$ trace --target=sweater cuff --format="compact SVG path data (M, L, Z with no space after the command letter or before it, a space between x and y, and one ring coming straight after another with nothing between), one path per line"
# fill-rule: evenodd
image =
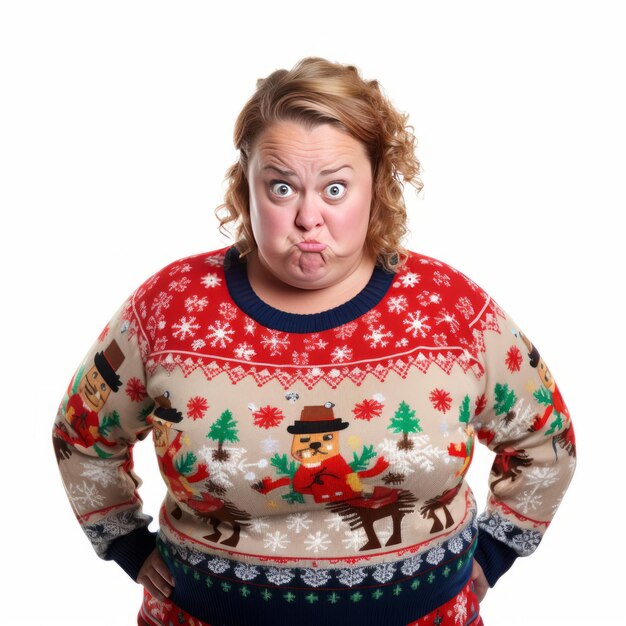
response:
M478 542L473 556L482 568L490 587L493 587L501 576L511 567L518 555L514 550L501 542L495 539L489 534L479 529Z
M113 560L135 581L144 562L156 546L156 533L149 531L146 525L136 529L131 532L116 539L111 544L106 555L106 560Z

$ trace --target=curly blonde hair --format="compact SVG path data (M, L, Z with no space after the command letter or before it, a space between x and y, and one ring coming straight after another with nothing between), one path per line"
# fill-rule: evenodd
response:
M301 60L290 70L281 69L258 81L256 91L239 114L234 128L234 143L240 154L239 160L228 169L226 176L228 185L224 203L216 209L221 231L233 222L236 238L236 246L242 257L256 248L249 215L249 189L246 175L251 150L257 137L269 126L280 121L294 121L310 128L320 124L330 124L346 132L364 145L371 162L373 177L372 203L365 247L383 268L392 272L398 269L407 256L401 242L407 231L407 217L403 194L404 184L410 184L419 192L423 186L418 176L421 168L415 153L416 140L411 126L407 124L408 116L396 110L385 96L376 80L364 80L355 66L333 63L321 58L309 57Z

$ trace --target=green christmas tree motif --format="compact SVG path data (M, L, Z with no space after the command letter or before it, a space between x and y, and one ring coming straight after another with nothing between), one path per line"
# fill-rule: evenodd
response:
M415 417L416 411L411 409L406 402L402 401L391 420L390 424L387 428L396 433L403 433L403 438L397 445L398 448L407 450L413 448L413 443L408 437L409 433L421 432L422 430L419 424L419 418Z
M141 422L145 424L147 424L147 419L154 409L156 405L154 404L150 404L149 406L143 409L141 409L137 417L137 419Z
M504 420L508 423L515 417L515 413L512 409L517 400L514 390L508 388L508 384L504 384L496 383L494 391L495 398L494 407L495 415L505 415Z
M288 458L286 454L279 455L277 452L270 460L270 464L275 468L278 475L288 477L290 480L290 491L280 497L291 504L304 504L305 502L304 496L293 489L293 477L298 467L294 460L288 461Z
M233 418L230 410L226 409L215 422L211 427L207 437L218 442L218 449L213 452L213 459L220 461L227 461L230 455L227 450L222 449L225 441L233 443L239 441L238 435L238 431L236 427L237 423Z
M367 469L371 460L377 456L373 449L374 447L373 444L369 446L364 446L360 455L353 451L353 460L348 464L354 472L363 471Z
M470 399L469 395L466 395L463 400L460 406L459 415L459 419L458 417L460 423L468 424L470 417Z
M115 427L120 427L119 414L115 409L113 412L106 415L104 417L98 428L99 433L104 437L108 437L111 431Z
M188 475L193 471L197 458L193 452L188 452L184 455L180 455L175 461L174 464L176 469L178 473L184 476Z

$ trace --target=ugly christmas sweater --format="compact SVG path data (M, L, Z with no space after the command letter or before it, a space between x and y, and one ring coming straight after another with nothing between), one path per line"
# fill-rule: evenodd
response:
M414 253L395 275L376 268L367 286L348 303L318 314L288 314L272 308L255 296L235 247L186 258L167 266L137 289L104 329L71 382L55 422L53 439L66 491L79 521L100 557L115 560L134 578L156 544L177 581L170 601L187 614L211 624L319 624L407 624L434 610L465 588L476 557L492 586L517 557L535 551L571 478L575 463L575 443L568 410L539 352L512 321L474 282L442 262ZM157 537L147 530L150 518L143 513L132 462L133 445L150 433L166 488ZM476 442L485 443L495 454L486 509L480 514L465 478ZM156 624L163 609L156 600L146 610Z

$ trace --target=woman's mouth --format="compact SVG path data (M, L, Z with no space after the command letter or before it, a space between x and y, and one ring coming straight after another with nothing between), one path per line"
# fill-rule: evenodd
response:
M324 251L327 245L316 241L303 241L296 244L299 249L303 252L309 252L318 253Z

